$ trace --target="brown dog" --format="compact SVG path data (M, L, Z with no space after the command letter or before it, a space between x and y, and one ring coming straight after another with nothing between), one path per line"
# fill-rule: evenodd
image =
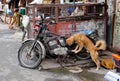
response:
M76 48L73 50L72 51L76 53L80 52L84 46L90 53L90 55L92 59L95 63L97 67L96 69L97 71L100 67L100 63L98 59L98 54L97 50L105 50L106 48L106 44L104 40L99 40L98 43L97 41L95 46L93 43L89 38L82 34L75 34L73 35L67 39L66 38L66 43L67 45L71 45L75 43L77 44Z

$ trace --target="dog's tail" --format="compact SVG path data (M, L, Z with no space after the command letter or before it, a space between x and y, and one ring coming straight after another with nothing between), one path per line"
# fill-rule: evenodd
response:
M95 50L106 50L106 42L103 40L99 40L95 43L97 44L95 46L98 48Z

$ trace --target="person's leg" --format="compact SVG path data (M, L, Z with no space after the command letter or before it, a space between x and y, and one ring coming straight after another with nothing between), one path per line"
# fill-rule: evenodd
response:
M20 25L20 17L19 13L17 13L16 18L16 26L19 27Z
M12 29L14 24L16 20L14 16L10 19L9 29Z
M7 14L4 14L4 19L3 20L6 25L6 20Z
M24 41L27 31L24 27L24 29L22 39L22 41Z
M19 8L19 5L18 7L19 3L20 0L15 0L14 2L15 8Z
M10 24L12 20L12 16L9 16L9 20L8 23L10 26Z

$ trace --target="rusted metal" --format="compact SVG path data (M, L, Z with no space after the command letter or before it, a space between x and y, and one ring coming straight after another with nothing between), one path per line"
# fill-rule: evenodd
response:
M112 39L111 46L113 46L113 41L114 35L113 37L114 33L114 28L115 22L116 10L116 0L114 0L113 12L113 16L112 29Z
M58 7L55 7L55 15L56 19L55 17L56 23L58 23Z
M79 31L86 29L84 30L88 29L93 30L97 28L99 29L102 28L100 32L99 30L101 36L101 32L103 37L103 33L104 35L104 40L106 37L106 19L105 15L106 17L105 5L107 4L103 3L90 3L88 4L78 3L76 4L38 4L40 5L33 4L28 6L34 7L32 9L32 18L30 19L33 19L33 24L35 24L35 14L38 13L34 11L37 9L39 9L40 12L44 14L44 18L48 17L52 17L52 19L54 19L57 23L57 25L55 25L54 30L53 28L55 34L56 33L62 34L63 33L58 32L61 31L63 32L63 27L65 27L65 29L69 29L64 31L67 31L64 34L66 34L71 33L71 29L73 29L72 32L77 32L75 31L81 32ZM77 7L82 8L80 7L84 7L82 6L86 7L86 12L85 10L84 15L75 15L71 16L71 15L74 11L76 8ZM72 11L72 13L68 13L68 9L71 9ZM85 24L86 26L86 27L84 26ZM92 22L91 24L89 23ZM57 30L60 29L62 30ZM32 8L28 8L30 9ZM29 11L31 10L27 10ZM66 27L64 26L66 26L68 27ZM89 10L90 9L92 10ZM86 23L83 23L84 22ZM70 25L71 24L73 25Z

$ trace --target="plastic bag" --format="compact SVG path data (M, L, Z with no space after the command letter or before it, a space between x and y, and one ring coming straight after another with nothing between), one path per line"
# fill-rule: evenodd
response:
M26 28L27 28L28 25L30 21L30 18L26 15L24 15L23 18L22 23L25 29Z

